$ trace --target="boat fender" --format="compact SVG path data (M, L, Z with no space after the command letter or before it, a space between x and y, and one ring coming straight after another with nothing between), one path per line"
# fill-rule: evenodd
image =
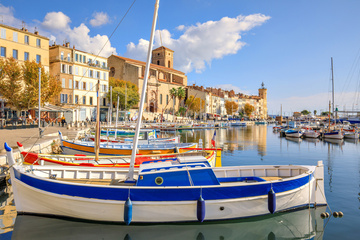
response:
M205 217L205 203L204 199L200 196L198 200L197 201L197 218L199 222L203 222Z
M276 197L275 193L272 188L271 188L269 192L268 193L268 209L271 214L273 214L275 212L276 208Z
M129 225L131 223L132 217L132 202L129 197L125 202L124 209L124 223L125 221L126 225Z

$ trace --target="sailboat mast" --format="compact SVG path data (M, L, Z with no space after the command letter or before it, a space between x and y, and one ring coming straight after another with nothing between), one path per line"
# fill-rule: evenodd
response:
M97 87L97 102L96 119L95 140L94 144L95 154L95 161L97 161L99 160L100 142L100 99L99 92L100 84L100 80L98 80Z
M332 114L334 114L334 80L333 65L333 59L331 56L331 65L332 81Z
M137 123L134 137L133 141L133 145L131 158L128 176L126 181L130 182L134 181L133 174L134 176L134 168L137 149L138 141L139 134L141 126L143 109L145 101L145 97L149 72L152 53L153 43L157 17L159 5L159 0L156 0L152 26L150 39L145 70L144 79L141 97L139 111L138 119Z

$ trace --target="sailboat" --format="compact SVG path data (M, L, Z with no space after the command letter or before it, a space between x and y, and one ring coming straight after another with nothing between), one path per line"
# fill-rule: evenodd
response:
M5 143L10 170L15 202L18 214L22 213L59 216L89 220L117 222L128 224L133 223L163 223L172 222L225 220L270 214L281 211L287 211L300 208L327 205L324 188L324 166L321 160L315 166L297 166L293 165L275 166L245 166L223 167L208 167L206 159L199 159L195 162L187 161L186 157L180 160L170 161L163 161L141 164L138 171L134 169L140 127L150 63L159 0L156 0L154 15L139 111L129 169L128 173L124 174L124 169L108 168L78 168L51 166L26 166L14 160L12 149Z
M333 130L331 130L331 105L329 101L329 122L328 131L323 133L323 137L326 139L342 139L345 137L340 129L336 129L336 117L335 120L335 125ZM332 108L334 114L334 83L333 64L333 60L331 57L331 64L332 82Z

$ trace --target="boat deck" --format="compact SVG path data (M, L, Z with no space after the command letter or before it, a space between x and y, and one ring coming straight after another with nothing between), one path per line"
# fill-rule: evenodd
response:
M67 182L82 184L101 185L106 185L111 186L109 185L126 186L135 186L135 183L125 183L123 179L76 179L60 178L56 178L56 180ZM267 181L274 181L283 179L286 177L260 177L263 179ZM237 182L221 182L221 185L231 184L235 183L239 183Z

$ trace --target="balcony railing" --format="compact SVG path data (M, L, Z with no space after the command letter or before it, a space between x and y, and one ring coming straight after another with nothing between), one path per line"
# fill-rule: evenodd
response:
M50 62L61 61L63 61L73 63L73 58L64 57L58 56L54 56L56 57L51 57L50 60Z
M87 62L88 66L99 68L106 70L109 70L109 67L101 65L102 64L88 63Z

